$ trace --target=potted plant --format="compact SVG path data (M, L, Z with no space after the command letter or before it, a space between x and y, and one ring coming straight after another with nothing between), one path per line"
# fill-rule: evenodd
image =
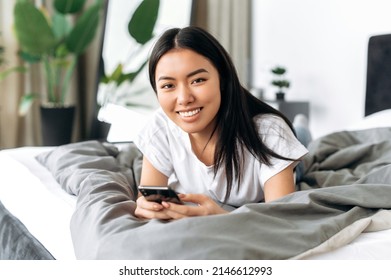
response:
M76 66L78 58L94 39L104 5L103 0L98 0L88 7L84 7L86 0L54 0L49 2L53 4L53 15L50 19L47 11L44 7L38 8L31 1L25 0L18 0L14 7L14 25L16 37L20 46L20 56L28 63L41 63L45 74L46 92L26 94L22 99L20 109L22 115L26 113L34 100L40 99L43 145L57 145L69 143L71 139L75 106L66 103L66 96L70 93L68 88ZM73 18L74 14L78 16L77 19Z
M272 67L271 71L274 76L274 77L270 83L278 88L278 90L276 93L276 99L279 100L284 100L285 98L285 93L284 88L289 88L290 86L290 81L285 78L285 75L287 71L285 67L281 66L277 66L273 68Z

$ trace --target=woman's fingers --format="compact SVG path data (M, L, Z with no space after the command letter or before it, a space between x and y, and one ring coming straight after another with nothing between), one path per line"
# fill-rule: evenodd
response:
M164 208L161 204L154 202L147 201L144 196L140 196L137 200L137 206L135 211L135 215L138 217L148 219L152 219L154 218L159 219L163 219L168 220L166 219L171 219L171 217L165 213Z
M155 211L159 211L163 209L164 207L159 203L148 201L146 200L144 196L140 196L137 200L137 206L142 208L145 209Z
M224 209L219 206L216 202L207 196L202 194L179 194L180 198L186 204L177 204L169 202L162 202L162 204L157 203L148 201L142 196L137 199L137 207L135 213L138 217L149 219L154 219L152 218L169 220L170 219L180 219L186 217L199 216L203 216L215 214L220 214L227 213Z

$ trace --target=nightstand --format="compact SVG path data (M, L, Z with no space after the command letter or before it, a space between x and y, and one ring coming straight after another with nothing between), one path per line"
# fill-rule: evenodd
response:
M304 114L309 120L309 102L299 101L289 101L281 100L283 101L275 100L262 100L266 103L283 113L292 123L294 118L297 114Z

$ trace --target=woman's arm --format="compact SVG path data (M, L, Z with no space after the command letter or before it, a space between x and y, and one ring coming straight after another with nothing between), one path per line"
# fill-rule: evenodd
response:
M282 197L295 191L294 171L293 173L295 164L292 163L282 171L273 176L265 182L264 191L265 198L265 202L269 202L277 199Z
M143 159L142 169L140 181L140 185L155 186L167 186L168 182L168 178L162 173L153 166L148 159L144 156Z
M171 219L171 217L164 212L165 208L159 203L147 201L144 196L143 196L139 192L137 202L137 207L135 211L135 215L141 218L146 218L150 219L154 218L161 219ZM155 168L145 156L143 158L142 170L141 174L140 185L153 186L167 186L168 182L168 178L162 173Z

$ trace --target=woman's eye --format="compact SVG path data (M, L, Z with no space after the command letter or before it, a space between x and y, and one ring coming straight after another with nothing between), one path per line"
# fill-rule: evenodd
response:
M205 81L207 79L202 78L198 78L196 79L191 83L194 84L200 83Z
M174 85L172 84L164 84L159 88L164 89L170 89L174 87Z

